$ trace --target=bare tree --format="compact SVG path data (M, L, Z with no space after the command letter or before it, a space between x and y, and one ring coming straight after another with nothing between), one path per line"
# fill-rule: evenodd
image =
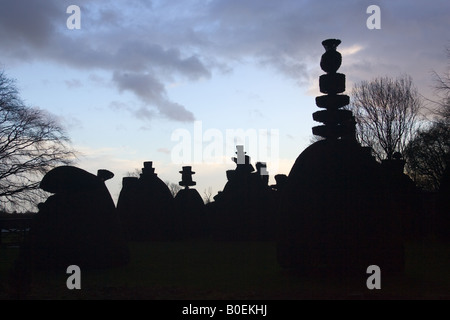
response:
M141 170L136 168L136 169L133 170L135 171L129 171L125 173L125 177L132 177L139 178L141 174Z
M419 187L431 191L438 191L442 177L447 166L450 160L450 63L448 63L446 72L440 74L433 72L434 85L436 96L436 100L428 100L438 107L434 109L435 118L430 123L429 127L425 130L420 130L415 139L411 140L406 149L407 171ZM450 46L447 49L447 56L450 62Z
M438 191L441 179L444 173L450 153L450 127L440 123L433 123L429 129L419 131L416 137L410 142L405 150L405 157L407 161L406 169L408 173L418 186L425 190L432 191Z
M447 66L447 71L440 75L436 72L433 72L433 77L435 90L438 100L433 102L438 106L437 112L438 117L438 121L443 122L448 126L450 126L450 47L447 47L446 52L447 50L447 58L449 59L449 63Z
M75 153L69 146L69 139L61 126L49 114L42 110L26 106L20 98L14 80L7 78L4 72L0 72L0 199L10 207L26 207L34 204L42 198L42 192L39 188L40 180L45 173L56 166L70 164L74 158Z
M165 181L165 182L169 189L173 197L177 196L176 195L182 188L179 184L173 183L169 181Z
M357 137L361 144L372 148L378 160L391 159L393 154L397 151L403 153L408 142L414 135L419 126L418 117L422 102L417 90L413 85L411 77L407 76L402 76L395 79L384 77L376 78L370 82L363 81L355 85L352 91L352 100L348 109L353 111L357 122Z
M208 187L208 188L204 190L204 203L207 204L212 202L213 196L212 187Z
M325 138L318 135L314 135L314 134L310 136L310 138L309 143L312 144L319 141L324 140L325 140Z

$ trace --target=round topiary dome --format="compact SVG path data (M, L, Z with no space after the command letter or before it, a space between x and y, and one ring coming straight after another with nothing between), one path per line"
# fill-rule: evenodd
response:
M316 99L317 106L326 109L313 113L313 119L324 124L313 128L313 133L324 138L305 149L296 160L283 187L279 212L280 224L277 250L279 263L285 267L292 267L308 273L364 274L369 265L378 265L383 270L389 272L403 271L404 259L400 221L398 215L399 208L395 200L394 186L390 186L388 172L372 157L370 148L363 147L356 141L354 117L350 111L340 109L348 103L349 97L341 94L345 88L345 75L336 73L341 63L341 55L335 51L341 40L330 39L323 42L326 51L321 60L321 66L327 74L320 76L320 91L327 94Z
M281 265L302 269L307 272L337 272L342 273L363 272L370 264L382 265L384 270L399 271L403 268L403 249L401 241L401 232L395 202L387 185L387 176L381 167L365 148L353 141L341 140L322 140L311 145L300 154L290 172L282 197L280 214L281 224L278 258Z

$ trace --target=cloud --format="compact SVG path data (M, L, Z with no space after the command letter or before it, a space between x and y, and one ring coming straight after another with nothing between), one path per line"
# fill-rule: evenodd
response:
M106 86L106 80L100 76L96 74L90 74L88 78L91 81L96 84L104 86L105 84Z
M143 100L147 102L155 102L161 100L163 95L165 95L165 90L164 85L157 80L154 76L148 73L125 73L115 72L113 76L113 82L115 82L121 91L128 90L134 93Z
M3 0L0 12L0 37L2 40L2 50L6 50L10 54L20 54L19 57L23 57L32 58L30 48L42 49L49 45L50 38L54 31L55 16L59 13L54 1L45 1Z
M171 150L166 148L161 148L157 149L157 152L163 153L169 155L171 154Z
M119 90L128 90L145 102L147 111L142 119L151 119L151 108L156 108L160 114L171 120L185 122L194 120L193 114L180 104L172 101L168 98L165 89L167 83L179 77L193 81L212 76L210 70L204 64L200 55L178 47L169 43L157 43L158 39L151 39L141 28L142 24L148 28L150 23L146 19L130 25L127 21L134 21L140 10L148 10L152 8L142 2L132 5L107 1L96 3L81 0L77 4L81 9L81 29L76 31L65 28L65 21L68 17L65 11L70 2L51 0L26 2L5 0L0 11L0 48L8 59L13 62L40 59L58 63L81 69L99 69L111 73ZM77 87L81 84L74 80L67 80L66 85L71 88ZM134 110L133 114L142 114L144 110ZM94 82L98 82L96 77L91 77ZM129 74L129 80L123 77Z
M207 12L215 24L210 36L218 39L217 54L221 54L237 60L249 57L263 65L271 67L303 86L319 75L321 71L309 71L306 66L312 63L317 66L321 55L324 51L319 42L327 38L338 38L342 40L339 50L343 53L343 63L342 72L347 72L350 80L356 81L386 74L395 76L399 73L410 73L422 88L426 88L429 76L429 67L445 63L445 59L442 48L448 40L440 36L447 33L449 21L445 13L450 10L448 1L438 1L431 5L422 1L401 1L380 3L382 30L368 30L366 26L367 15L366 8L372 3L368 1L279 1L273 2L226 0L212 1Z
M31 61L37 59L53 62L84 70L97 70L109 73L118 89L130 91L147 104L143 109L133 109L133 114L147 113L142 119L152 119L155 112L174 121L191 121L195 118L189 108L171 99L166 92L168 84L183 80L194 81L212 78L215 72L229 72L234 66L245 63L255 63L259 66L272 69L304 87L320 74L320 70L310 70L311 63L317 67L320 56L324 51L319 42L327 38L339 38L343 41L339 48L344 58L342 72L347 73L350 82L382 75L411 74L419 86L424 87L430 83L429 70L445 64L444 46L448 40L443 37L448 32L450 4L447 0L435 0L432 4L422 1L380 2L382 29L369 31L366 26L368 1L347 0L343 1L282 0L278 1L241 0L225 0L169 2L154 1L150 2L101 1L78 0L82 15L81 30L66 30L65 23L68 16L65 11L72 1L66 0L27 1L21 0L3 0L0 12L0 46L3 62ZM124 79L127 73L131 79Z
M113 76L113 82L117 84L118 88L122 91L131 91L143 101L147 104L135 112L136 117L141 117L151 119L154 115L153 111L148 109L148 105L154 105L158 110L161 115L165 116L169 119L185 122L191 122L195 120L194 115L183 106L169 100L164 85L150 73L123 73L115 72Z
M76 79L69 79L71 80L66 80L64 81L66 85L69 89L79 88L83 86L83 85L80 80Z
M153 119L156 115L156 113L152 110L148 108L145 106L142 107L133 111L133 114L136 118L141 119L149 119L147 120ZM140 129L145 131L149 129L147 126L141 126Z
M355 44L353 45L348 47L344 47L344 49L341 49L339 50L341 54L345 56L349 56L357 53L364 49L361 45Z

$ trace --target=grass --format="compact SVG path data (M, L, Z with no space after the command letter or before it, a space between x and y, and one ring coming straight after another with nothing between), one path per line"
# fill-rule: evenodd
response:
M450 245L433 241L410 243L406 248L407 258L405 276L393 278L382 277L382 290L367 290L366 285L367 274L357 275L352 279L314 278L301 277L286 271L279 267L276 260L276 248L274 242L224 242L201 241L197 242L130 242L131 262L126 266L104 270L81 271L81 290L68 290L65 283L68 276L63 269L60 273L35 272L27 298L32 299L217 299L357 299L450 299ZM8 271L18 253L18 249L2 247L0 253L0 298L8 299Z

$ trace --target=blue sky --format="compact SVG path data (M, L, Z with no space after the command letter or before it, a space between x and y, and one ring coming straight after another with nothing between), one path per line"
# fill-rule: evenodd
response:
M267 160L272 184L274 173L288 173L295 159L309 143L314 122L311 115L315 110L314 98L318 93L319 60L324 50L320 42L330 37L343 40L338 49L343 55L342 73L346 73L348 94L353 83L379 76L411 75L420 93L429 98L433 97L431 71L442 72L448 65L445 48L450 42L448 34L450 5L448 1L357 1L239 0L182 1L2 0L0 4L0 65L9 77L15 78L23 99L27 104L44 109L57 117L67 130L73 145L81 153L76 165L94 174L101 167L115 172L115 177L106 183L115 201L120 191L122 177L129 171L141 168L144 161L153 161L159 177L164 181L179 182L181 165L193 165L199 193L211 186L215 195L226 183L225 170L235 168L230 159L235 151L224 142L214 165L198 157L184 164L174 163L173 151L180 142L172 139L175 132L189 132L192 140L205 138L205 132L226 137L226 133L240 129L255 133L272 133L267 141L276 141L264 159L265 141L258 136L256 146L246 143L246 149L256 150L257 155L248 152L254 162ZM381 30L369 30L366 25L368 5L379 5L381 12ZM68 5L78 5L81 10L81 29L69 30L66 26ZM215 141L200 141L203 151ZM203 130L198 134L199 123Z

